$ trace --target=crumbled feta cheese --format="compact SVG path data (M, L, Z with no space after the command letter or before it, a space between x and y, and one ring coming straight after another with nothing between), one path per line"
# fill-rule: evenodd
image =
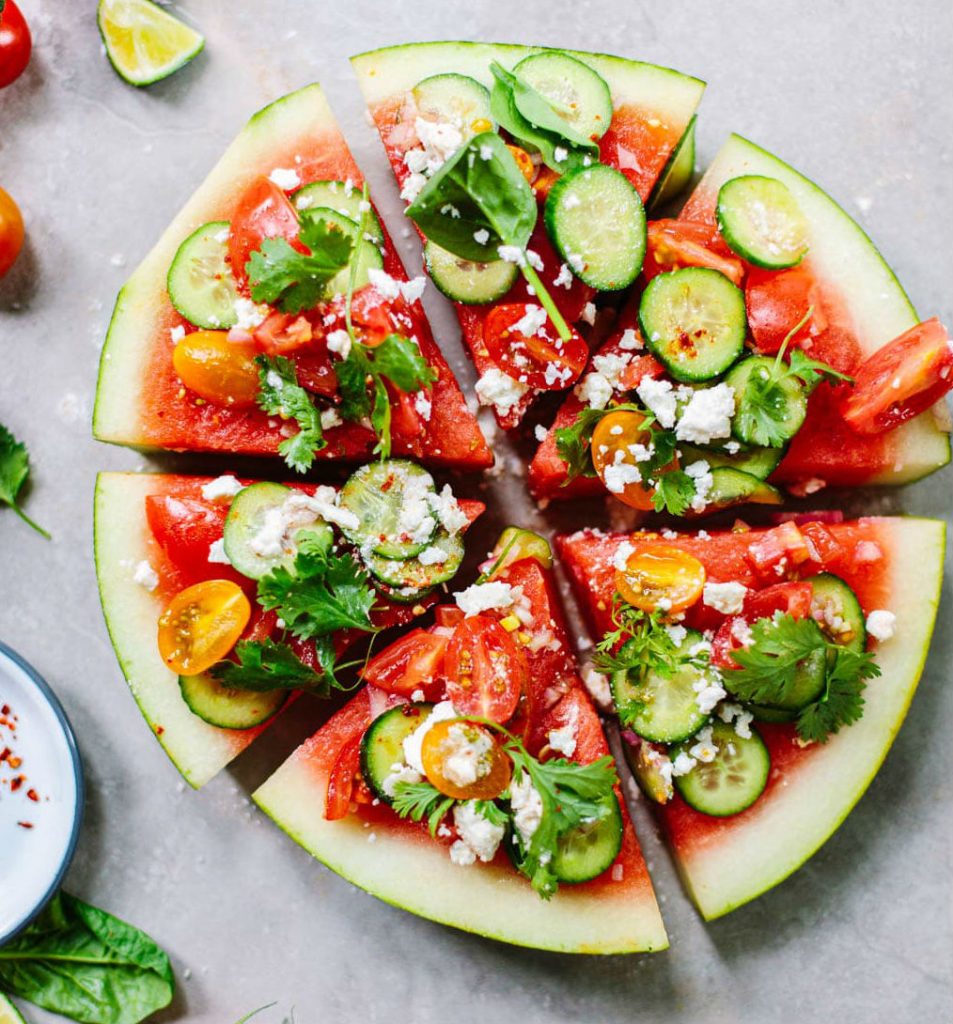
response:
M497 250L499 258L506 262L512 263L522 267L526 264L526 255L524 251L521 247L513 245L500 245Z
M753 642L753 634L749 625L743 618L736 618L731 625L731 634L734 639L737 640L741 647L748 648Z
M355 514L338 506L336 492L331 487L319 487L313 497L298 491L292 492L280 506L273 507L265 513L259 530L250 539L249 546L254 553L264 558L274 558L295 552L294 536L298 530L322 521L353 529L360 525Z
M881 549L874 541L859 541L854 550L854 560L858 562L872 562L880 560L884 555Z
M684 751L680 751L672 762L672 776L681 776L689 773L696 765L697 760Z
M604 409L612 399L613 389L609 381L599 373L589 372L575 389L575 394L580 400L591 408L598 409Z
M132 577L134 582L149 592L155 591L159 583L159 576L148 561L142 560L135 566Z
M582 674L583 682L588 692L598 707L603 710L610 711L614 704L608 677L591 666L587 666Z
M702 714L708 714L727 696L727 692L717 679L702 677L693 686L696 695L695 702Z
M269 312L268 307L263 305L258 305L245 297L239 296L235 298L233 305L236 317L236 327L243 330L251 331L258 327L266 318Z
M493 740L485 730L461 722L450 727L440 746L443 773L450 782L462 788L471 786L486 776L492 768L492 761L488 756L494 745Z
M285 191L290 191L297 188L301 183L300 175L293 169L279 168L275 168L269 175L269 180L281 189Z
M665 630L672 641L676 646L680 646L685 640L687 636L687 629L683 626L677 624L665 625Z
M706 726L696 735L694 744L689 748L689 755L698 762L707 763L711 763L717 757L718 749L712 738L712 726Z
M474 857L484 862L492 861L505 833L504 826L491 823L478 809L476 801L464 801L456 804L454 808L454 822L459 838L458 842L463 844ZM451 858L453 859L453 847L451 847ZM454 863L462 863L459 859Z
M424 772L421 749L424 738L429 730L440 721L450 720L459 717L451 701L441 701L434 706L430 714L414 731L404 738L402 745L405 760L407 765L422 776Z
M474 240L480 245L486 245L489 240L490 235L488 229L482 228L474 232L473 235Z
M414 402L414 407L416 412L423 420L428 421L431 419L432 411L432 400L428 392L423 389L415 393Z
M612 563L614 568L619 571L624 571L627 566L628 559L635 550L635 546L627 540L623 540L619 544L613 557Z
M752 733L750 727L754 717L752 713L743 709L740 705L728 702L721 704L718 708L718 715L727 725L734 721L734 732L741 738L751 738Z
M713 439L730 437L731 419L735 411L734 389L726 383L721 383L712 387L700 389L693 392L687 405L682 412L676 428L676 436L678 440L692 442L698 444L709 444Z
M331 407L321 411L320 416L320 423L323 431L327 431L339 426L343 423L343 420L335 408Z
M643 343L637 332L633 328L628 328L623 333L618 343L619 348L628 351L643 349Z
M413 201L426 184L428 177L432 176L463 144L463 136L458 127L448 122L430 121L418 116L415 120L415 131L421 145L410 150L404 154L404 164L411 173L405 182L400 196L408 201Z
M548 430L541 424L537 424L534 429L534 435L537 442L542 443L545 441L548 436Z
M730 581L726 582L706 582L703 591L703 603L721 613L727 615L739 614L742 610L744 601L747 594L747 587L739 582Z
M224 539L220 538L209 545L208 562L214 564L231 564L224 547Z
M573 283L573 275L567 263L560 264L559 272L553 282L554 287L563 287L567 289L571 288Z
M513 779L510 786L511 807L514 825L524 845L528 845L540 824L543 812L543 804L541 796L533 785L528 773L521 771L518 777Z
M542 328L546 325L548 318L546 311L540 305L528 305L523 316L511 326L511 330L528 337L539 334Z
M400 283L400 292L403 298L407 303L412 304L420 300L425 290L426 284L426 279L422 276L418 276L408 281Z
M503 416L510 412L521 400L530 389L527 385L514 379L495 367L491 367L480 377L475 386L475 390L478 400L482 405L493 406L499 415Z
M462 839L458 839L450 846L449 855L452 863L458 866L468 867L475 863L476 859L476 854Z
M708 495L714 482L708 461L698 460L685 467L685 473L693 480L695 487L695 494L691 501L690 506L693 511L700 512L706 508Z
M451 536L457 534L468 525L469 521L466 514L460 507L448 484L445 484L441 491L437 492L433 491L428 492L427 497L431 510L436 516L441 525Z
M549 745L552 749L562 754L567 757L571 757L575 751L577 743L575 725L567 725L560 728L549 731L547 737Z
M612 494L620 494L624 492L626 487L641 482L642 478L641 472L635 464L622 461L623 451L616 451L616 461L604 467L603 472L603 479L606 487Z
M221 475L202 487L201 493L203 498L208 501L217 501L228 498L234 498L244 487L234 475Z
M185 326L179 325L170 329L170 338L173 344L176 344L186 336Z
M437 528L437 519L430 504L430 498L433 493L434 482L429 473L410 473L402 470L397 473L400 481L402 500L397 522L396 533L400 536L407 536L415 543L424 544L430 540Z
M644 377L636 388L637 394L646 406L655 416L660 426L665 429L670 429L675 425L676 411L676 397L671 382L651 377Z
M553 155L554 159L557 163L561 163L568 159L569 153L567 148L560 146L555 146L553 150Z
M449 556L448 552L437 545L433 545L421 551L416 557L418 561L425 566L445 563Z
M582 311L581 316L582 321L589 325L594 325L597 311L594 303L590 301L585 304Z
M343 329L338 329L328 333L326 342L328 350L339 355L341 359L347 359L350 353L352 343L349 335L347 331Z
M489 610L506 608L512 605L519 596L517 589L502 581L491 581L480 584L474 584L457 594L456 599L457 606L462 610L467 617L479 614Z
M893 612L881 609L872 611L866 618L866 628L869 634L879 641L884 642L892 638L895 632L896 617Z
M404 782L411 784L422 781L422 774L407 764L398 762L391 766L389 773L382 782L382 788L385 794L390 797L394 797L397 784Z

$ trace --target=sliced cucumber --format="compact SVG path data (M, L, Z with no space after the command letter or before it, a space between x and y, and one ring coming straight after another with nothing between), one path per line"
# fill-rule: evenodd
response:
M686 465L698 460L706 460L712 468L728 468L737 470L765 481L779 464L784 453L783 449L770 447L744 446L737 452L731 453L721 448L704 448L680 442L681 462Z
M719 721L712 726L712 739L718 751L714 760L707 763L699 762L687 774L675 777L674 783L679 793L689 806L709 816L723 817L735 815L751 806L764 791L770 771L770 755L760 736L753 732L750 738L743 738L737 735L732 727ZM690 744L684 744L672 750L673 758L683 751L687 753Z
M749 356L733 367L724 381L733 388L736 396L736 413L732 420L732 433L738 439L749 444L780 448L794 437L803 424L807 413L808 391L794 376L784 376L764 394L757 382L768 380L775 367L775 359L763 356ZM745 392L756 395L758 414L751 412ZM765 410L771 418L767 427L764 422Z
M288 697L287 691L281 690L262 692L227 687L209 674L191 676L179 676L179 685L182 696L191 711L208 724L225 729L244 730L260 725L276 714Z
M345 216L359 225L362 217L361 205L363 198L361 189L353 186L349 189L346 182L331 180L323 180L310 183L298 189L292 196L292 202L299 212L314 208L326 208ZM379 245L384 243L384 234L380 221L372 209L368 214L366 225L366 233Z
M355 291L368 283L370 269L383 269L383 259L379 245L365 238L358 238L360 229L357 221L329 207L309 207L305 215L316 220L321 219L338 226L354 240L356 251L350 259L357 262L357 270L354 285ZM343 269L325 285L325 295L329 297L347 292L350 276L350 264Z
M783 710L765 705L753 704L746 704L745 706L754 716L755 720L771 723L784 723L792 721L797 717L797 711Z
M507 566L526 558L534 558L545 569L551 568L553 559L551 546L545 538L529 530L511 526L503 530L490 556L494 560L486 577L490 580L499 575Z
M694 173L696 152L695 145L695 131L697 116L693 116L686 130L672 152L646 204L648 211L653 213L679 195L688 185Z
M269 520L279 516L281 508L295 491L278 483L260 482L244 488L235 496L225 520L223 537L225 553L233 567L239 572L252 579L260 579L278 565L290 565L296 555L294 550L274 554L262 555L256 549L255 540L267 526ZM321 520L301 528L326 533L329 540L333 537L332 528Z
M716 214L720 232L731 249L748 262L767 269L781 269L798 265L808 250L808 223L789 188L782 182L774 178L755 175L744 175L726 181L719 191Z
M704 671L687 663L669 677L655 672L636 669L615 671L609 680L615 705L621 722L644 739L654 742L669 743L681 741L693 735L708 722L709 716L700 710L694 685L704 677ZM686 636L678 647L683 652L702 641L701 634L693 630L686 630ZM625 657L626 647L635 642L630 640L620 650L620 657Z
M419 588L411 586L399 587L392 587L376 579L372 581L383 598L393 603L408 605L418 604L433 592L434 587L423 587Z
M562 258L583 282L599 290L619 290L631 284L641 270L646 246L646 222L644 209L638 193L622 173L602 163L575 170L559 178L550 189L545 206L545 222L549 235Z
M226 220L205 223L183 241L172 260L167 276L167 288L170 299L177 311L191 323L203 329L229 329L237 323L235 303L238 296L236 284L228 259L228 236L231 225Z
M646 742L630 743L623 737L623 749L626 761L641 791L652 801L659 804L665 804L672 798L673 792L672 784L661 772L658 758L667 756L663 748L655 748Z
M777 489L756 476L728 466L722 466L711 469L712 482L706 497L706 511L750 503L757 504L780 505L783 501L783 497Z
M363 735L360 747L361 776L378 798L390 804L392 798L384 787L384 782L391 773L393 766L405 764L403 740L417 729L429 716L433 705L428 703L405 703L387 710L372 722Z
M796 712L817 700L823 692L826 684L826 653L821 650L813 650L797 667L794 682L785 698L777 701L764 702L759 706L770 711ZM731 694L731 671L723 673L725 687Z
M432 546L446 552L446 559L440 563L425 564L417 558L396 559L371 552L362 553L362 558L373 576L390 587L403 591L407 588L413 588L415 592L428 593L437 586L453 578L459 569L465 554L465 543L459 535L449 535L444 529L438 529L427 550Z
M471 77L454 73L444 73L427 77L415 85L412 92L418 112L427 120L451 123L460 130L464 142L479 132L495 129L496 125L491 113L490 93L482 84Z
M555 111L580 135L588 139L598 139L609 129L613 114L613 104L609 86L599 74L583 62L560 51L548 51L527 56L515 66L514 72L549 101Z
M516 264L502 260L485 263L471 261L460 258L428 240L424 249L424 258L427 271L437 288L451 300L471 304L487 304L503 297L512 287L519 273Z
M373 553L388 559L408 559L420 553L431 544L437 531L437 520L431 511L428 496L436 491L431 474L415 463L400 459L390 459L364 465L353 474L341 489L339 504L358 518L358 527L341 527L345 535L362 553Z
M709 268L690 267L655 276L644 290L640 303L639 318L642 333L650 350L677 380L688 382L706 381L723 373L742 355L746 332L746 316L743 292L721 273Z
M807 579L812 585L812 616L824 632L836 642L858 653L862 652L866 645L866 625L864 613L855 592L842 578L830 573L823 573Z
M598 877L610 868L618 856L622 844L623 828L621 812L617 797L612 792L599 805L605 809L605 814L593 821L583 822L559 836L556 851L552 863L552 869L559 882L566 884L578 884Z

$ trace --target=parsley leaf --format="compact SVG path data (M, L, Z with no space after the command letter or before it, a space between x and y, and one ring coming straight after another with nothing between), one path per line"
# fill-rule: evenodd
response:
M263 641L240 641L235 649L239 662L227 660L216 664L210 671L213 676L228 687L264 692L280 689L304 689L326 696L332 686L338 686L336 678L326 672L318 673L300 660L289 645L268 638Z
M32 528L46 538L50 540L50 534L31 519L26 514L17 503L17 496L29 475L29 459L26 446L17 440L7 428L0 424L0 502L10 506L18 516Z
M292 567L278 566L258 581L258 600L266 610L275 610L293 636L301 638L327 637L337 630L356 629L366 632L376 632L369 615L375 600L375 590L369 583L367 574L351 553L337 554L331 551L331 535L310 530L297 535L298 550Z
M253 251L246 265L253 300L278 306L283 312L296 313L314 306L326 296L325 285L349 264L355 246L353 237L337 223L311 211L303 211L299 240L311 251L308 255L300 253L285 238L268 238L263 241L259 250Z
M413 782L402 781L395 784L393 790L392 807L400 817L409 817L414 821L420 821L426 818L431 836L435 836L440 823L449 812L455 803L455 799L442 793L427 781Z
M299 431L279 444L279 452L291 468L299 472L305 472L313 463L315 453L326 447L321 424L320 414L306 390L298 384L296 368L293 362L285 357L260 355L255 358L259 368L260 389L257 398L258 406L269 415L295 420L299 427Z

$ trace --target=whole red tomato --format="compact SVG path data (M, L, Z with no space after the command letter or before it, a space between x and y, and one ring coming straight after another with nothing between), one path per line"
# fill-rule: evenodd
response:
M2 278L12 266L22 247L24 239L24 226L22 216L17 205L7 192L0 188L0 278Z
M32 48L31 35L27 23L14 0L7 0L0 14L0 88L8 86L20 76L28 64Z

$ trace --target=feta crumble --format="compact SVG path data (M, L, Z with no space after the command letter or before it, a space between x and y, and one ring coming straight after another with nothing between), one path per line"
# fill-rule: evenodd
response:
M135 565L132 577L134 582L149 592L155 591L159 583L159 576L147 560L142 560Z
M208 562L214 564L231 564L224 547L224 539L220 538L209 545Z
M636 388L638 396L646 406L655 416L660 426L665 429L670 429L675 425L676 413L676 397L671 382L650 377L644 377Z
M227 474L218 477L203 486L201 492L204 499L212 502L235 497L243 488L243 484L233 475Z
M747 594L747 587L740 583L732 581L726 582L709 582L704 585L703 594L703 603L721 613L727 615L739 614L742 610L744 601Z
M480 404L487 406L493 406L499 415L504 416L510 412L519 403L529 390L529 386L509 376L495 367L491 367L480 377L475 386L475 391Z
M866 628L868 633L880 642L884 642L892 638L895 634L896 618L895 613L880 609L870 612L866 619Z
M510 785L511 807L514 825L524 845L528 845L540 824L543 812L543 804L541 796L533 785L528 773L521 771L518 777L513 780Z
M462 864L466 858L462 851L458 851L457 859L454 858L454 847L461 843L473 858L485 862L491 861L494 857L505 833L504 826L490 823L477 808L475 801L464 801L456 804L454 808L454 822L459 838L451 848L451 858L455 863Z
M490 581L482 584L474 584L457 594L456 599L456 604L464 613L466 617L477 615L485 611L510 607L521 595L521 591L502 581Z
M677 440L692 442L698 444L708 444L714 439L730 437L731 419L735 411L734 389L725 382L711 387L697 390L693 392L679 419L676 429Z
M276 168L269 174L269 180L284 191L290 191L297 188L301 183L300 175L293 169Z
M352 345L350 337L347 331L343 329L338 329L328 333L326 341L327 347L329 351L339 355L342 360L347 359L350 353Z

